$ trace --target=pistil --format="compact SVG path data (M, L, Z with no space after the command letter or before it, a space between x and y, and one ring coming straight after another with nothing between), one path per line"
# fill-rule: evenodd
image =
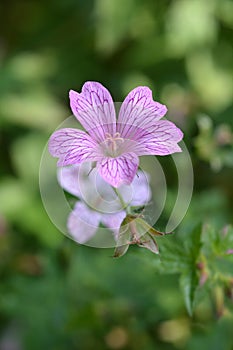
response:
M111 134L107 133L106 134L106 138L104 142L104 148L106 155L113 157L117 157L119 154L119 147L124 141L119 132L117 132L112 136Z

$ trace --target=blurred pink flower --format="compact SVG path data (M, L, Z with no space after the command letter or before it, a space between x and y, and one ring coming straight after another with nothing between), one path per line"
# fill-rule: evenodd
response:
M134 179L139 163L139 156L146 155L168 155L177 152L182 152L177 143L183 139L183 133L172 122L165 120L161 120L167 112L167 107L153 100L151 90L147 87L137 87L128 94L121 106L117 120L113 101L111 96L107 89L98 82L86 82L83 87L81 94L71 90L69 95L72 112L88 133L81 130L70 128L61 129L53 133L49 141L49 150L52 156L59 158L58 162L58 166L64 166L74 164L80 164L85 161L94 161L100 174L104 180L113 186L118 187L124 184L130 184Z
M88 162L85 164L59 168L58 173L58 181L62 188L80 199L75 204L74 208L68 218L67 225L70 235L79 243L84 243L91 239L96 233L100 223L101 223L113 232L115 238L117 239L120 226L126 215L125 207L122 210L122 205L113 189L109 184L105 182L95 168L90 172L92 163ZM125 203L131 206L139 206L147 204L151 197L148 175L139 170L137 175L130 186L123 185L118 189Z

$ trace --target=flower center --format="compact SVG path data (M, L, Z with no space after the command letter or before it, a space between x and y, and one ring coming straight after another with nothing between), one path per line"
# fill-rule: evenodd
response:
M120 147L124 141L119 132L117 132L112 136L111 134L107 133L106 134L106 138L104 142L103 143L104 152L106 156L115 157L119 156L120 152Z

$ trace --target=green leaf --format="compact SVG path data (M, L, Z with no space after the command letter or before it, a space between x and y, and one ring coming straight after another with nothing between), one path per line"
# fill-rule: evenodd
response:
M194 264L198 258L199 254L200 254L200 250L202 246L202 240L201 242L202 234L202 224L198 224L193 230L189 236L188 235L187 240L185 243L185 247L193 262Z
M190 316L192 316L194 305L195 305L197 289L199 285L199 279L197 271L197 261L200 255L202 244L201 237L202 239L202 225L198 224L193 230L189 236L187 241L185 243L186 252L189 259L189 262L185 271L182 271L180 278L180 284L184 297L187 310Z
M219 234L220 237L219 244L221 251L221 252L225 254L228 250L233 249L233 227L231 226L226 226L228 227L224 227L224 228Z
M190 262L190 258L189 256L182 245L181 242L177 241L176 236L171 237L167 236L169 237L163 237L165 238L160 241L161 263L162 263L163 273L182 273L185 269L189 268Z
M214 270L218 271L222 276L229 277L229 278L232 277L233 273L233 256L227 255L229 256L221 257L217 257L215 261L214 262L214 267L213 265Z
M199 284L199 282L197 274L195 269L194 267L182 273L181 277L180 278L180 286L183 293L184 298L186 307L188 312L190 316L192 316L195 303L196 292Z
M227 226L220 230L219 230L209 225L204 227L203 236L203 249L204 254L208 257L208 261L213 260L218 256L225 256L227 252L229 249L233 249L233 230L231 226Z

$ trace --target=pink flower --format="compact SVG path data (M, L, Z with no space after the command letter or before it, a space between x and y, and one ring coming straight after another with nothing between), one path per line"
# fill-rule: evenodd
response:
M117 120L113 101L111 96L107 89L98 82L86 82L83 87L81 93L70 90L70 103L72 111L75 116L85 129L87 133L81 130L70 128L61 129L53 133L49 141L49 150L52 156L59 158L58 166L64 166L74 164L80 164L85 161L91 161L95 162L99 173L105 181L115 187L119 187L123 184L130 184L135 176L139 163L139 156L146 155L168 155L177 152L182 152L177 143L183 139L183 133L172 122L165 120L161 120L167 112L166 106L152 100L152 91L147 87L138 87L131 91L125 99L121 106Z
M80 199L75 203L74 207L69 216L67 222L68 231L74 240L81 244L90 240L96 233L100 223L101 223L113 232L115 239L117 239L120 226L126 215L126 210L122 206L112 187L103 180L95 169L90 173L91 167L91 163L87 162L82 165L75 165L68 167L60 168L58 172L58 181L62 188ZM140 170L134 179L130 187L123 185L118 189L125 203L132 206L141 206L147 204L151 197L148 175Z

